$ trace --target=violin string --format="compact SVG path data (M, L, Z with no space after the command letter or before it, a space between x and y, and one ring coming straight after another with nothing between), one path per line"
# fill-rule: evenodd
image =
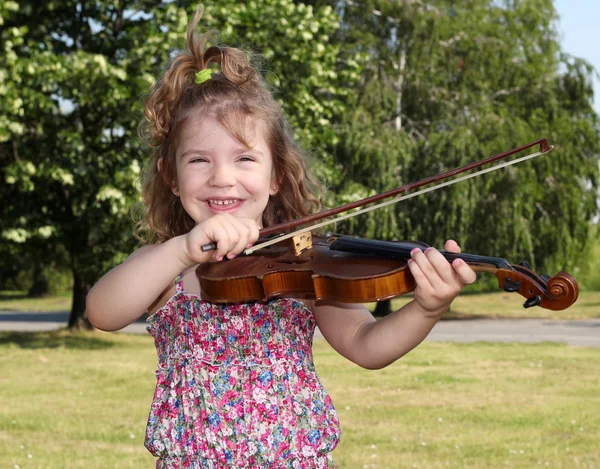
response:
M306 232L365 213L405 200L448 186L455 184L462 181L506 167L537 157L550 151L553 147L551 145L550 150L544 152L540 151L524 156L511 161L498 164L490 168L487 168L468 175L462 176L452 180L409 194L394 198L390 200L376 204L370 207L362 208L353 212L309 226L256 245L246 249L244 253L248 255L255 251Z

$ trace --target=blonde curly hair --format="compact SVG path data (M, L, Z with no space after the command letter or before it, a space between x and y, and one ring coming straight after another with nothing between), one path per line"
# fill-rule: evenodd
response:
M208 116L218 122L235 138L248 147L246 128L249 119L265 131L265 139L272 153L276 194L271 196L263 214L263 226L268 226L308 215L319 210L322 187L306 170L305 156L295 141L281 107L274 99L266 83L252 64L250 54L237 48L217 46L205 47L211 33L196 35L195 30L202 15L201 7L187 27L187 50L176 54L164 74L151 89L145 103L144 116L139 128L140 136L155 148L142 174L143 194L143 215L136 228L136 237L144 243L161 242L190 231L196 225L171 190L177 183L175 159L178 138L190 121ZM196 84L194 79L197 72L210 68L211 63L221 70L201 84Z

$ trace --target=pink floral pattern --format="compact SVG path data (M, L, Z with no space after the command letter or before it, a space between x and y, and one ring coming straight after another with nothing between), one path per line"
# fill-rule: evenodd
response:
M177 293L155 314L148 319L148 330L155 340L158 356L157 384L146 430L145 446L157 459L156 469L205 468L327 468L328 455L338 444L340 437L339 421L331 400L318 378L312 358L312 341L315 325L313 315L302 303L292 299L278 299L263 303L247 303L222 305L212 304L184 291L179 281Z

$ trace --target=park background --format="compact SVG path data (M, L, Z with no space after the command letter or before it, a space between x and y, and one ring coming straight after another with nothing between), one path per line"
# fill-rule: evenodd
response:
M470 252L529 262L538 273L572 272L583 292L578 303L558 317L546 311L520 310L521 299L498 295L494 279L483 277L463 295L451 314L545 316L560 319L597 318L600 281L597 221L599 136L595 62L564 46L559 12L569 19L570 7L582 3L545 0L502 0L305 1L207 1L201 28L220 30L220 42L249 49L261 56L261 68L273 86L318 176L327 185L326 206L333 206L387 190L546 137L556 148L548 155L337 225L335 231L382 239L414 239L438 246L451 236ZM0 6L0 200L0 287L5 307L71 308L70 330L39 334L3 333L3 394L8 398L0 428L1 462L18 467L150 467L139 438L151 396L155 357L149 338L86 332L85 295L96 279L134 250L132 207L139 199L139 175L151 150L136 136L144 97L173 52L184 43L185 28L197 2L103 1L3 2ZM321 374L339 409L346 434L335 456L342 467L598 467L600 458L595 448L600 425L592 404L598 404L598 386L586 377L598 376L596 350L555 345L444 344L424 345L393 367L373 374L339 362L327 345L318 342L315 354ZM593 21L596 5L589 3L587 19ZM589 32L585 44L593 48L594 38Z

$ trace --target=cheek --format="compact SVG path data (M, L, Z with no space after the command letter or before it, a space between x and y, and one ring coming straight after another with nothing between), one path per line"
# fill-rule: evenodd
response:
M196 191L207 183L204 176L198 172L191 174L193 173L187 173L179 176L179 184L181 192Z
M249 187L256 198L266 198L270 195L271 181L269 177L262 176L256 178L251 182Z

